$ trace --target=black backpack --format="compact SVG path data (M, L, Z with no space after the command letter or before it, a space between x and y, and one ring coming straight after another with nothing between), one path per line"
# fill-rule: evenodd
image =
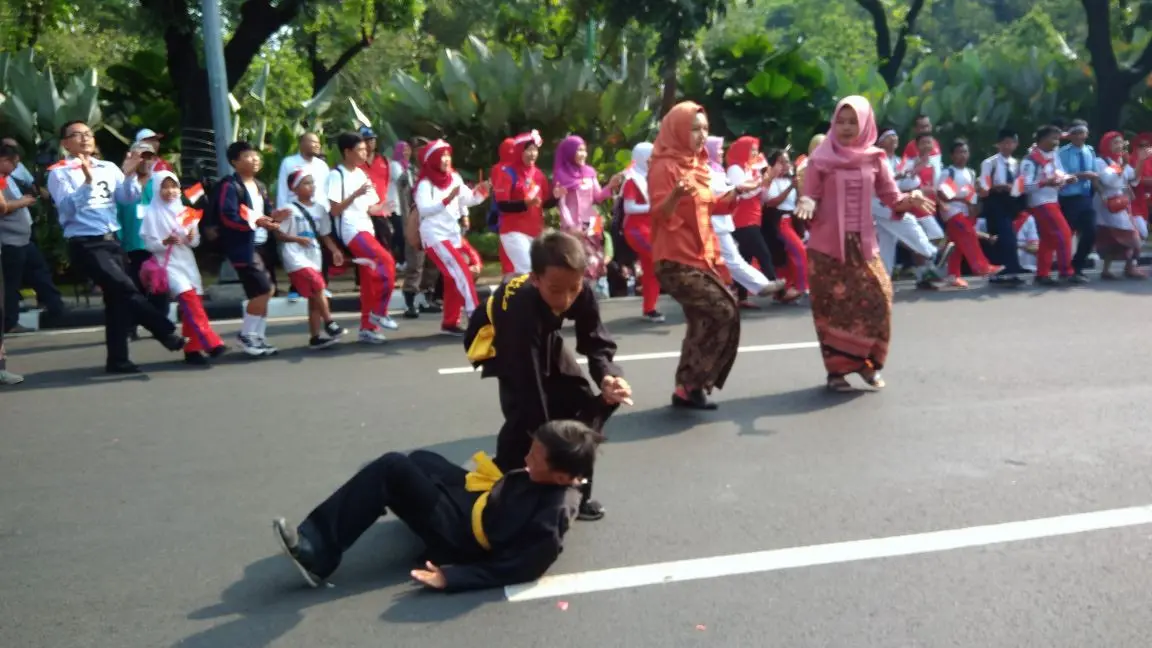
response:
M219 179L207 187L203 198L193 207L204 210L199 226L202 241L217 248L220 244L220 233L221 223L219 211L222 194L228 183L233 181L230 175Z
M626 218L624 211L624 198L620 195L614 201L611 213L611 221L608 228L608 234L612 237L613 251L613 260L623 265L631 265L636 263L638 258L635 252L628 243L624 231L624 222Z

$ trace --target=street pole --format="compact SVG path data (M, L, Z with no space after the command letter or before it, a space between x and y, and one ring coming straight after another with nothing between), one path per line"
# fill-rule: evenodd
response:
M204 44L213 126L218 178L231 173L227 158L230 127L228 96L228 82L224 59L224 50L219 0L201 0Z
M595 62L596 54L596 33L595 35L596 26L595 21L591 18L589 18L586 24L586 59L589 65L593 64Z

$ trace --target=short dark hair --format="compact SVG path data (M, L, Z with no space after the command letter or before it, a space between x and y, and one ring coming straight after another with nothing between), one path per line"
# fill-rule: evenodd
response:
M779 159L781 155L783 155L785 151L779 148L773 148L769 149L765 156L766 161L769 166L775 165Z
M927 139L934 140L934 135L930 133L922 133L916 136L916 141L918 145L923 139Z
M59 130L59 137L62 141L66 136L71 126L79 124L87 125L84 120L71 120L62 125Z
M1018 140L1019 138L1017 132L1014 130L1009 128L1005 128L1000 130L998 134L997 141L998 142L1008 139Z
M353 149L365 140L358 134L351 132L344 132L339 135L337 139L337 145L342 157L347 150Z
M1083 119L1074 119L1069 125L1069 129L1079 127L1083 127L1087 128L1089 125L1087 121Z
M227 158L230 163L236 160L243 154L249 151L253 151L256 149L248 142L243 140L232 143L227 150Z
M914 119L914 123L926 119L930 119L930 116L924 113L918 113Z
M7 159L15 159L20 157L19 149L10 145L0 145L0 158Z
M547 463L552 470L565 473L577 478L591 476L595 461L598 447L604 441L604 437L582 422L574 420L556 420L545 423L533 433L533 438L547 449Z
M959 148L963 147L968 146L969 142L964 138L957 138L952 142L950 150L950 154L954 154Z
M1035 134L1035 139L1038 141L1051 136L1055 134L1059 135L1063 132L1060 128L1053 125L1045 125L1038 128Z
M536 276L543 275L548 268L553 267L583 272L587 267L587 256L584 250L582 242L570 234L560 231L552 231L537 238L531 243L530 254L531 270Z

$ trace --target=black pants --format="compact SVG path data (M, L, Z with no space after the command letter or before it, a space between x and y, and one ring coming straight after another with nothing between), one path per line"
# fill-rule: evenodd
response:
M775 267L770 250L760 226L748 226L736 228L733 233L733 237L737 244L739 252L744 259L750 262L755 259L759 264L761 272L768 278L772 280L776 279ZM747 290L742 286L738 285L738 296L742 300L748 297Z
M0 371L6 370L6 357L4 347L3 337L4 327L0 325ZM3 321L5 311L3 303L3 300L0 300L0 321ZM0 294L4 292L5 285L3 277L3 273L0 273ZM2 255L2 251L0 251L0 255Z
M59 315L64 311L64 305L61 294L52 281L51 272L41 252L35 244L31 243L21 246L4 245L0 253L0 263L5 280L5 289L3 293L4 309L3 328L10 329L18 325L19 315L20 290L25 283L34 290L40 303L44 305L49 316Z
M129 361L128 338L133 321L146 328L158 341L174 335L175 327L163 311L157 310L137 287L126 271L125 255L118 241L113 237L77 237L68 240L70 260L97 285L101 288L105 306L105 341L107 352L107 362L110 364Z
M317 575L326 577L336 569L344 552L381 517L390 511L406 524L427 546L427 559L439 564L465 562L482 551L471 533L471 508L479 494L465 491L466 470L430 451L415 451L409 455L393 452L385 454L365 466L326 500L312 511L300 527L300 531L315 548L317 560Z
M403 218L398 214L393 214L388 217L392 231L392 238L389 246L392 251L396 263L404 263L406 260L406 250L407 246L404 231L405 231Z
M1096 236L1097 218L1091 195L1061 196L1059 202L1062 211L1071 229L1077 236L1077 243L1072 263L1075 272L1080 275L1087 266L1088 257L1094 250Z
M143 285L140 276L140 271L145 261L152 257L151 253L146 250L134 250L126 253L127 260L126 265L128 274L137 288L155 309L167 315L169 302L168 294L155 295L149 294ZM129 328L130 332L142 324L132 317Z
M279 264L279 254L277 245L270 235L270 239L261 244L255 246L256 255L258 254L268 275L272 290L273 297L278 294L278 289L276 273L276 269Z

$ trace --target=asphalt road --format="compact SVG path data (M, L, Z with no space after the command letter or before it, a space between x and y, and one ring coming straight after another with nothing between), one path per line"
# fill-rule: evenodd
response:
M388 518L369 531L347 557L330 589L308 590L274 544L269 522L277 514L297 520L366 461L388 450L428 447L462 462L477 449L492 451L499 418L493 381L438 371L466 365L458 341L434 336L435 321L406 322L386 348L346 346L325 354L306 351L303 324L277 324L270 330L283 355L258 361L233 356L210 370L187 369L150 340L134 344L133 357L150 371L145 377L105 378L100 333L37 335L10 340L10 367L28 376L25 386L0 391L0 643L4 648L330 646L535 646L928 647L1147 647L1152 630L1152 524L865 560L846 548L830 564L736 574L516 602L497 591L447 597L420 591L405 580L418 545L401 525ZM674 358L624 361L637 403L612 421L598 474L597 493L610 511L601 523L578 523L552 573L559 575L1152 505L1150 457L1152 282L1065 289L898 295L893 346L883 394L827 395L816 348L742 352L718 412L691 414L668 409ZM673 304L667 326L640 323L636 301L612 301L603 310L625 356L677 351L684 326ZM776 307L746 316L744 346L781 345L815 340L806 308Z

